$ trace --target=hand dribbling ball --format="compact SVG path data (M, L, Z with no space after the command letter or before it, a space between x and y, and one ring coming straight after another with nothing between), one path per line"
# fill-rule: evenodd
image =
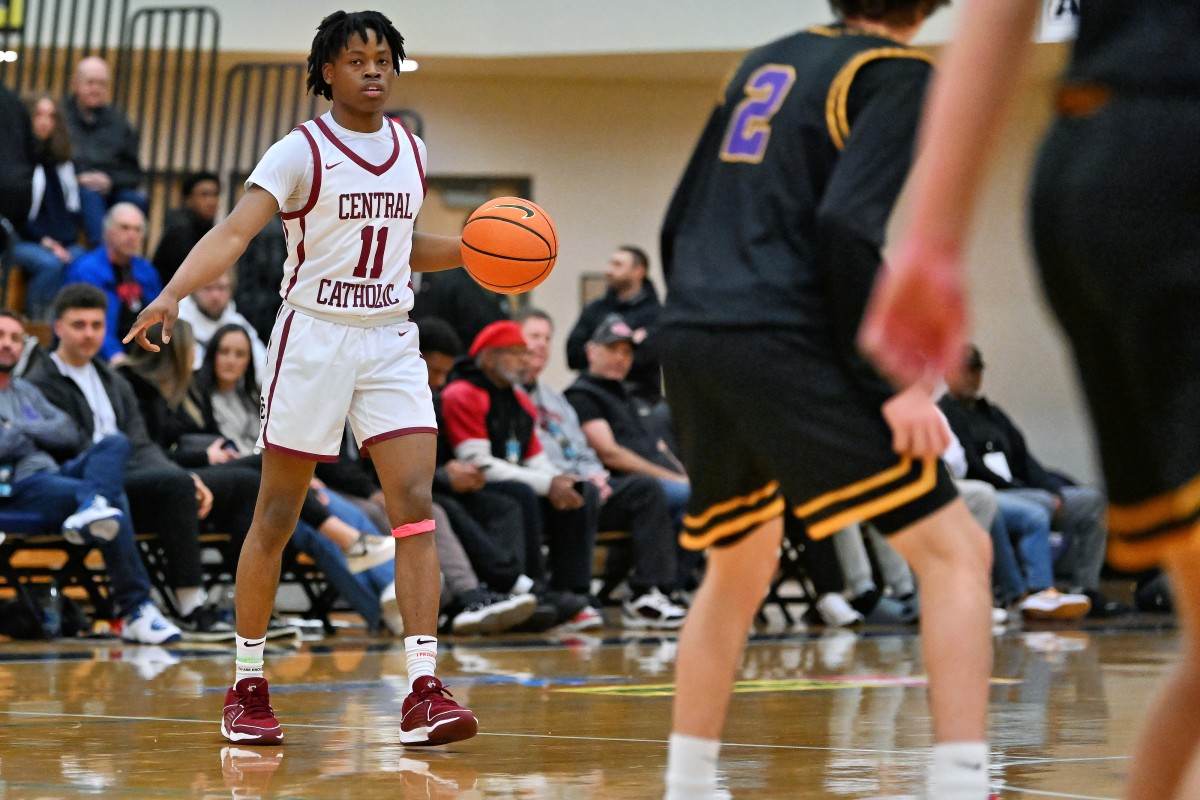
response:
M463 228L461 251L464 266L475 281L485 288L501 294L516 294L529 291L548 277L557 257L558 241L555 225L543 209L528 200L515 197L499 197L486 202L471 214Z

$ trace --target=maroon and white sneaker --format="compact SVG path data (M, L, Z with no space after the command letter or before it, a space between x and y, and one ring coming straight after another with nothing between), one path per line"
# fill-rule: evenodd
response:
M281 726L270 707L268 683L264 678L243 678L227 691L221 724L221 733L226 739L239 744L280 745L283 737Z
M446 744L467 739L477 735L478 721L473 713L448 698L452 696L434 676L421 676L413 682L412 691L403 703L400 742L407 746L429 746Z

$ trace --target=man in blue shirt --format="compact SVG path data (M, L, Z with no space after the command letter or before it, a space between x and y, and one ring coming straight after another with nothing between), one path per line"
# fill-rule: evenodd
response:
M83 282L99 287L108 297L105 339L99 355L111 363L116 364L126 356L121 341L142 309L157 297L162 288L158 273L154 266L141 255L145 234L145 218L140 209L131 203L117 203L104 218L102 246L77 259L66 272L65 283Z

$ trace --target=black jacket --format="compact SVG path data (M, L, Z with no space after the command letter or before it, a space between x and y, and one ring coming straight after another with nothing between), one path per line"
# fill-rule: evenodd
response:
M112 368L98 358L93 361L114 410L118 430L125 434L130 444L130 454L127 464L129 470L156 468L180 469L167 456L161 447L151 439L136 395L129 383ZM83 393L71 378L61 374L49 354L39 350L30 363L24 377L39 388L50 402L62 409L79 425L90 443L95 427L94 414Z
M619 300L615 292L611 289L602 297L588 304L583 310L568 338L566 346L568 367L584 372L588 369L586 344L602 321L610 314L619 314L633 330L645 328L648 337L634 348L634 361L627 380L638 394L661 394L660 365L653 334L657 328L662 305L654 285L646 280L640 293L628 301Z
M138 134L124 114L110 104L97 109L91 119L85 118L74 97L69 97L62 105L64 119L68 127L76 170L81 173L96 170L106 173L112 181L114 190L136 188L142 182L143 172L139 164Z
M1035 488L1057 493L1068 483L1064 478L1045 469L1029 452L1022 433L1001 409L982 398L975 400L973 406L953 399L947 393L938 403L963 447L967 463L967 478L981 480L1001 489L1016 488ZM984 460L985 455L994 452L1003 453L1012 474L1011 481L989 469Z
M0 119L5 121L0 127L0 188L0 214L19 227L24 225L30 211L33 173L36 160L34 140L29 113L20 98L6 86L0 83Z

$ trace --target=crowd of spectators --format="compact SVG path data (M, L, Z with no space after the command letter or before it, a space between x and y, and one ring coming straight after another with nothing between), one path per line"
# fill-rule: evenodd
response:
M53 344L39 349L16 313L0 312L0 415L22 424L4 429L0 450L18 469L0 508L51 507L66 537L101 547L129 639L152 643L182 636L215 641L233 638L232 622L202 578L200 534L220 530L239 542L249 527L258 486L258 399L286 250L281 225L269 225L250 245L236 268L182 301L175 336L158 354L123 346L121 340L145 304L155 298L218 216L222 179L203 170L179 181L180 206L167 211L150 251L137 130L111 101L112 73L102 58L81 59L64 100L39 92L22 101L0 84L0 114L16 123L0 144L0 179L6 187L0 209L14 264L26 278L24 317L53 325ZM418 323L441 432L434 489L437 545L443 568L442 629L455 633L589 629L603 624L602 604L616 600L624 626L678 629L703 569L702 555L681 549L676 541L690 493L661 384L655 333L661 307L644 250L622 244L604 267L605 293L583 308L564 340L566 363L579 374L565 387L545 382L556 327L552 316L482 288L460 270L421 277L412 316ZM971 347L940 404L957 440L944 457L972 511L993 537L996 622L1016 611L1030 620L1120 615L1128 608L1100 593L1105 541L1103 493L1040 465L1010 417L981 393L982 356ZM374 470L348 431L338 462L319 465L292 546L309 555L369 630L404 631L396 606L389 528ZM919 617L918 588L905 564L869 525L853 526L824 541L812 541L800 520L788 519L786 549L813 590L810 620L838 627L874 622L909 624ZM172 598L161 608L152 598L133 538L135 528L160 534ZM623 545L610 547L601 582L593 566L598 535L620 531ZM1156 576L1143 576L1150 607L1169 605L1169 594ZM295 632L276 620L271 635Z

